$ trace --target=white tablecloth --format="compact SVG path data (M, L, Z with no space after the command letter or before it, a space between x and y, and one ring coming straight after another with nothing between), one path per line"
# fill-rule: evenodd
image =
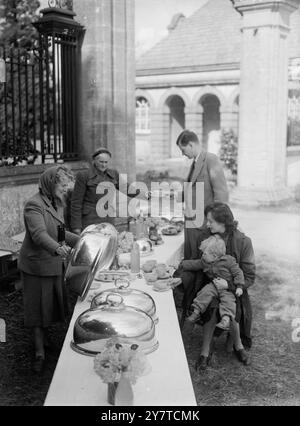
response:
M156 327L156 335L160 345L156 351L148 355L151 371L148 375L139 378L137 382L133 387L134 393L134 406L159 406L197 405L191 380L172 294L171 290L164 292L156 292L145 283L144 279L140 279L133 282L131 286L149 293L155 300L159 321ZM81 312L89 308L89 303L85 301L76 303L74 312L56 368L45 402L46 406L107 406L107 385L103 383L93 370L93 357L82 355L72 350L70 344L72 339L74 322ZM155 248L153 255L143 258L143 260L153 259L170 264L176 264L181 256L183 235L164 237L165 243ZM104 283L103 289L112 284Z

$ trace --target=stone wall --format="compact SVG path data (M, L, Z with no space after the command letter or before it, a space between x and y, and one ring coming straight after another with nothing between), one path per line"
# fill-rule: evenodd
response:
M135 176L135 101L134 92L135 70L134 41L134 0L74 0L73 4L76 20L86 27L86 31L82 47L82 85L80 107L80 115L82 128L81 147L82 158L90 158L93 152L100 146L105 146L111 151L115 166L120 172L128 174L130 180L134 180Z
M23 212L23 208L26 201L38 191L38 181L41 174L46 168L53 166L54 165L36 165L34 166L0 167L0 235L5 235L9 237L24 231ZM89 165L85 162L79 162L75 163L68 163L69 167L73 170L74 173L87 167Z
M21 232L24 230L23 215L23 207L27 199L31 197L37 190L37 184L30 184L26 185L9 186L0 188L0 203L1 207L0 212L0 235L3 234L8 236L12 236Z

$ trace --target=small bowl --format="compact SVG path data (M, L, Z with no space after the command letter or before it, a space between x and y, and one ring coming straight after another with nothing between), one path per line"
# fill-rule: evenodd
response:
M137 240L136 241L139 246L140 250L140 255L143 256L148 256L153 250L153 244L150 239L146 238L142 238Z

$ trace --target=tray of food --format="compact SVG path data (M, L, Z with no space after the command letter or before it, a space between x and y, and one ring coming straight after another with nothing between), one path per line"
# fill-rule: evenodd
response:
M162 228L161 229L161 233L164 235L177 235L182 229L175 225L169 225Z
M108 282L112 282L116 280L116 279L125 278L129 279L131 278L131 274L129 270L108 270L104 271L99 271L96 275L94 279L97 281Z
M175 270L174 266L167 265L163 263L159 263L155 260L149 260L142 265L143 274L147 284L153 286L153 290L158 291L166 291L170 289L174 288L181 283L181 279L173 278L173 274Z

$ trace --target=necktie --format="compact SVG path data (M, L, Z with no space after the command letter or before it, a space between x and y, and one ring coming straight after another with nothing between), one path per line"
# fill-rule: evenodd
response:
M195 168L195 160L193 160L193 163L192 163L188 177L188 182L190 182Z

